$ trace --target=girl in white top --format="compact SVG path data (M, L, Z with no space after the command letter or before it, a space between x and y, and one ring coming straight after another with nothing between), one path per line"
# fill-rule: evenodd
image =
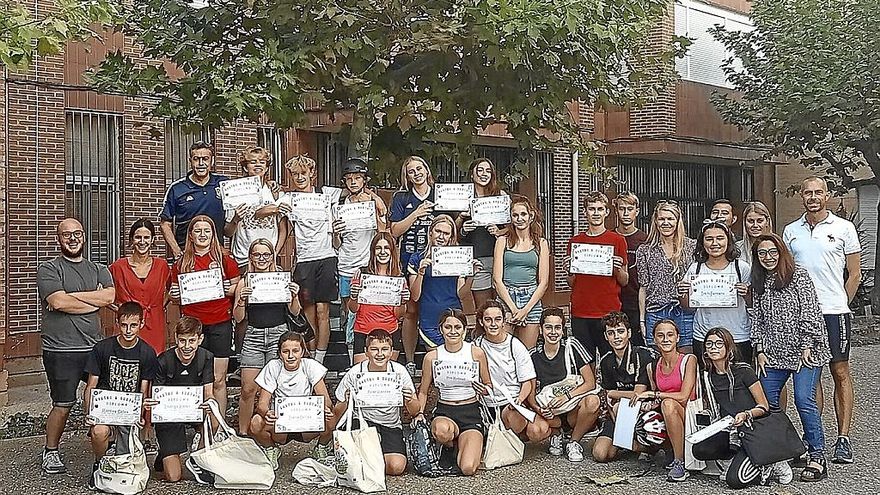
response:
M484 403L488 406L491 419L495 420L496 408L500 408L502 420L506 427L518 434L525 432L530 441L541 441L549 437L549 428L546 423L531 423L511 405L508 396L522 406L534 391L536 374L529 352L519 339L509 334L502 305L498 301L488 300L477 311L477 324L482 333L474 342L486 353L491 381L493 386L491 394L484 398ZM501 394L501 390L505 390L507 397Z
M480 348L464 341L466 330L466 318L460 310L450 309L440 314L439 325L445 342L428 352L424 358L419 393L421 411L413 419L424 422L424 411L431 385L436 383L440 393L439 401L433 413L434 418L431 424L432 435L437 442L447 447L458 446L457 464L463 475L470 476L475 474L480 464L486 431L477 395L487 395L491 386L486 355ZM479 380L472 381L449 378L444 363L458 362L460 367L475 366ZM435 376L435 362L437 366L437 376Z
M280 450L277 445L288 443L293 440L305 443L317 437L318 441L312 455L320 461L333 455L333 448L330 444L336 421L331 408L332 401L324 379L327 369L317 361L306 357L306 343L301 334L289 331L279 337L278 348L279 359L270 360L257 376L255 381L261 388L255 414L251 420L250 431L255 441L266 449L267 455L276 467ZM324 396L325 421L323 432L289 433L275 433L275 424L277 417L274 407L274 397L299 397L313 395Z

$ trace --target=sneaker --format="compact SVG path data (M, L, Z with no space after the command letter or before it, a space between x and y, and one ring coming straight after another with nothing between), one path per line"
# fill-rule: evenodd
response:
M192 474L194 479L198 484L205 485L212 485L214 480L212 474L198 466L190 456L185 462L185 465L188 471Z
M672 467L669 471L667 477L667 481L672 482L681 482L687 480L689 476L689 474L685 468L683 460L675 459L672 463Z
M67 472L66 465L62 462L59 450L55 449L49 450L44 449L42 456L42 470L48 474L62 474Z
M317 442L309 455L322 464L328 466L333 467L336 461L334 449L328 444L324 445L319 442Z
M417 368L416 363L411 361L412 362L407 362L405 366L408 373L411 377L416 377Z
M702 469L701 473L708 476L716 477L720 475L723 470L718 462L719 461L711 460L709 461L705 461L706 467Z
M264 453L269 460L272 466L273 470L278 470L279 466L279 461L281 454L281 449L277 446L270 447L263 447Z
M722 472L719 475L719 480L723 482L726 481L727 475L732 462L731 460L718 460L716 462Z
M842 464L852 464L854 460L851 444L849 438L841 436L836 441L831 459L831 463Z
M554 456L559 456L563 455L564 451L564 433L560 432L560 433L552 435L549 440L549 444L548 453Z
M143 447L145 455L149 456L158 454L158 446L156 440L148 439L143 442Z
M579 442L570 441L566 445L565 450L567 459L571 462L582 462L584 459L583 452L583 448Z
M780 484L786 485L791 483L793 479L793 472L787 461L781 461L776 463L772 467L772 477L776 479Z
M97 489L96 486L95 475L99 468L99 463L97 460L93 465L92 469L88 477L87 482L87 489L94 491Z

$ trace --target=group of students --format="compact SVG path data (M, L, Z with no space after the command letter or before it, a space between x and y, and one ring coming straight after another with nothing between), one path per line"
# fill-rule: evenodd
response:
M486 428L499 414L505 426L533 443L549 440L549 453L583 461L582 438L597 429L592 455L597 462L614 460L613 423L619 401L643 402L645 410L631 450L652 452L661 444L671 446L670 482L688 478L684 460L685 405L699 385L697 369L710 370L703 384L739 425L785 404L784 386L790 375L810 457L800 479L810 481L827 478L819 380L823 366L831 361L840 434L831 460L844 463L854 460L847 435L852 416L852 387L848 364L850 318L847 305L858 279L858 237L852 224L827 211L828 187L821 178L806 179L802 191L806 214L786 228L783 237L773 234L770 211L760 202L749 203L743 213L743 239L738 241L730 227L737 221L729 200L716 201L697 239L687 238L681 210L674 201L659 201L653 210L647 235L636 227L640 200L630 192L619 192L613 202L601 191L585 195L583 209L588 228L571 239L560 266L570 272L573 244L612 246L611 275L570 274L570 323L560 308L543 308L541 301L550 283L552 249L544 234L539 212L526 196L510 195L510 222L497 225L477 226L468 212L439 212L434 209L434 180L428 163L416 155L403 160L400 191L393 196L390 209L370 187L366 162L352 158L343 165L344 188L318 187L315 161L300 155L285 163L293 193L322 193L331 206L372 201L376 216L375 230L348 231L343 219L300 217L277 183L269 179L271 156L262 148L249 148L239 155L243 175L261 177L263 203L224 211L218 190L225 178L212 173L213 149L198 142L190 150L192 172L169 188L160 220L161 232L175 260L150 255L158 232L150 219L137 220L128 232L132 252L108 269L81 257L86 234L75 219L64 219L57 230L62 256L39 266L38 284L43 304L44 359L53 403L41 465L47 473L65 472L57 446L82 372L89 374L88 387L145 392L144 408L151 408L147 383L198 385L226 411L228 359L238 354L242 379L238 433L253 437L276 462L280 443L318 439L312 456L330 462L332 430L349 405L355 370L396 371L404 377L404 407L417 421L429 417L433 438L450 452L462 474L473 475L480 465ZM275 434L274 396L323 395L327 409L324 431L305 434ZM354 364L331 398L323 364L329 340L329 304L338 298L344 301ZM175 326L175 347L165 347L165 308L169 301L181 302L180 274L219 268L225 297L181 306L182 317ZM407 463L399 408L365 411L366 421L380 428L387 474L402 474ZM735 275L736 307L690 307L690 281L701 273ZM185 425L155 425L159 453L156 464L170 481L180 480ZM290 303L249 303L254 287L244 274L292 270ZM432 272L432 247L472 245L473 276L435 276ZM399 304L364 304L358 298L366 275L404 278ZM725 452L705 454L737 465L725 475L731 487L770 477L732 445ZM475 198L504 195L493 162L482 157L469 166ZM464 360L477 363L478 379L467 386L434 380L434 363ZM116 312L119 335L101 341L96 310L107 305ZM96 457L104 456L112 429L93 424L92 441ZM544 387L578 376L563 395L541 401ZM472 296L477 311L475 335L470 335L461 300ZM295 245L295 266L283 268L278 261L291 232ZM420 340L427 350L417 391L415 353ZM791 480L791 471L775 465L777 479ZM435 409L428 410L433 385L440 392ZM309 324L291 326L291 318L302 314ZM231 237L231 256L223 250L223 235ZM616 215L617 228L605 228L610 214ZM198 467L187 463L197 480L204 481ZM523 415L523 407L538 413L533 420Z

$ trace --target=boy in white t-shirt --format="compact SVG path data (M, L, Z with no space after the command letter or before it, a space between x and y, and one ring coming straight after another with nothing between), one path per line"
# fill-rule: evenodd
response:
M415 387L409 374L404 366L390 360L394 352L392 336L385 330L377 329L369 333L366 337L365 351L368 360L355 366L348 371L337 387L335 394L339 402L334 410L335 416L340 418L345 413L350 404L353 391L356 399L359 380L364 373L377 372L389 372L396 373L402 383L403 405L411 416L417 416L420 410L420 402L415 392ZM407 460L401 418L400 407L358 407L369 427L376 427L379 433L381 446L384 457L386 474L395 476L402 475L406 468ZM356 414L352 420L358 422ZM351 427L358 427L357 423Z
M251 421L250 431L256 442L264 448L273 465L277 469L280 452L279 446L294 440L305 443L317 437L318 441L311 455L320 462L328 464L333 457L332 436L336 423L332 408L332 401L324 380L327 370L323 365L312 359L304 357L306 350L306 344L301 334L290 331L281 335L278 345L279 357L268 362L255 379L261 389L254 416ZM274 409L275 397L301 397L303 396L323 396L325 413L324 427L322 432L280 433L275 432L275 424L278 417Z

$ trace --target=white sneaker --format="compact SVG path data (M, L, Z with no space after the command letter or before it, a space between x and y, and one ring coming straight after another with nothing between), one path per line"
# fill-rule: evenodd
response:
M269 447L263 447L263 451L267 458L270 462L272 466L273 470L277 471L279 467L279 461L282 451L278 446L273 446Z
M781 461L774 464L772 468L772 477L776 478L780 484L786 485L792 482L793 478L793 473L791 468L787 461Z
M42 470L48 474L62 474L67 472L66 465L62 462L59 450L55 449L51 451L44 449L41 458Z
M552 435L549 440L549 444L548 453L554 456L559 456L563 455L564 451L564 433L560 431L560 433Z
M584 459L583 452L583 448L579 442L570 441L566 445L565 450L567 459L571 462L582 462Z
M702 474L709 476L719 476L722 472L721 467L718 461L714 461L710 460L711 461L706 461L706 467L702 470Z

